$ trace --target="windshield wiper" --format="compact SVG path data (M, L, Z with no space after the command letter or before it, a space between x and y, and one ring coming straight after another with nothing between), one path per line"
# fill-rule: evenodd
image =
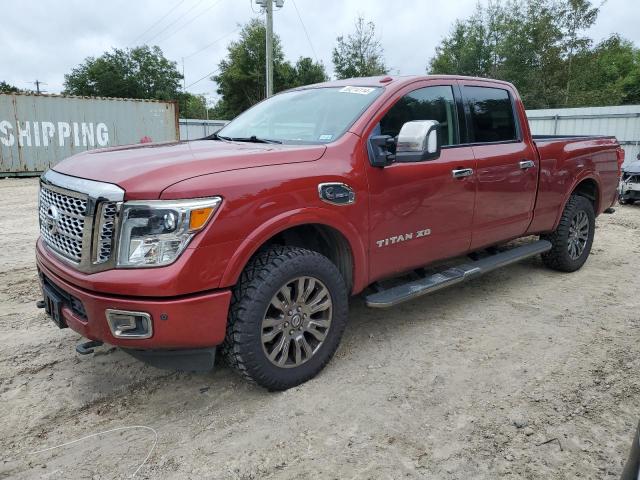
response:
M272 139L260 138L254 135L253 135L249 137L232 137L231 140L235 141L244 142L257 143L278 144L282 144L282 141Z
M219 140L230 141L231 139L230 137L222 136L218 135L217 133L213 133L201 139L206 140Z
M204 138L212 141L213 140L233 141L242 142L258 143L277 144L282 144L282 141L271 139L260 138L254 135L247 137L230 137L218 135L219 134L215 133Z

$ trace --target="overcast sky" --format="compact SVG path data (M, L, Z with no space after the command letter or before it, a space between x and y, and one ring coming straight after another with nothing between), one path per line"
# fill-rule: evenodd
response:
M177 62L182 69L181 57L186 57L184 62L187 91L208 94L212 101L215 97L215 84L206 78L226 53L226 45L238 36L238 25L261 13L253 0L22 0L9 8L2 8L0 27L0 44L3 50L0 65L0 78L20 88L34 88L32 82L36 79L47 83L43 88L51 93L60 93L65 74L89 56L98 56L113 47L123 48L146 43L159 45L168 58ZM284 0L284 7L274 13L274 29L281 39L286 57L293 61L300 56L310 56L323 62L328 72L332 73L331 52L337 36L352 31L354 20L359 13L375 23L383 47L386 64L394 74L422 74L440 39L446 35L455 19L467 17L474 9L477 0ZM588 34L598 40L616 32L640 45L640 0L608 0L603 6L597 23Z

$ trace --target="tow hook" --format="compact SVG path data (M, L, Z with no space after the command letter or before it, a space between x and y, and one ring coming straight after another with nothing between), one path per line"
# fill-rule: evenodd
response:
M89 341L76 345L76 352L82 355L86 355L94 353L94 348L104 345L102 341L95 340Z

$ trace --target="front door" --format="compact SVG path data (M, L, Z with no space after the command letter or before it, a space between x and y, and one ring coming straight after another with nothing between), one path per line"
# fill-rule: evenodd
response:
M403 124L411 120L438 120L441 125L440 136L443 147L439 159L413 163L398 163L384 168L366 167L369 186L370 216L370 280L372 281L423 266L435 260L454 256L468 251L471 239L471 231L475 194L475 180L473 175L454 177L453 170L476 169L472 146L461 146L459 121L461 105L454 97L454 88L449 85L435 85L423 82L418 86L408 87L404 95L383 114L375 119L370 134L397 136Z
M534 146L528 141L521 127L526 121L515 108L514 93L507 89L482 86L466 81L462 81L462 90L468 113L469 136L477 162L476 177L477 189L471 249L476 249L518 237L525 233L531 221L537 189L539 164Z

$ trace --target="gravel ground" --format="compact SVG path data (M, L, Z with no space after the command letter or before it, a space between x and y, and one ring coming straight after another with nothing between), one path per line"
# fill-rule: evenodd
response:
M172 373L145 366L116 349L103 347L94 355L80 357L73 350L80 337L71 330L58 330L34 304L39 296L33 253L37 232L35 179L0 179L0 325L2 329L0 359L0 478L99 479L131 477L172 479L337 478L530 479L619 478L639 413L640 367L637 350L640 321L640 206L619 206L615 215L600 216L591 258L582 270L573 274L553 273L536 258L492 273L474 281L386 311L366 309L360 297L352 300L349 325L335 358L316 379L283 393L270 393L248 384L224 366L209 374Z

